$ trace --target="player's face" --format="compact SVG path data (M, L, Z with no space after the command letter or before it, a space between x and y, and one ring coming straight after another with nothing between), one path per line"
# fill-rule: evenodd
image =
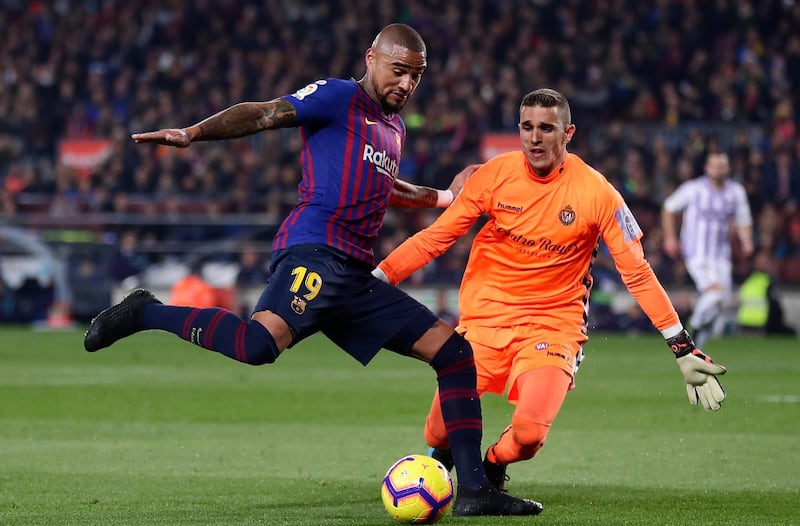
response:
M727 178L730 169L728 156L724 154L715 154L709 156L705 165L705 171L706 173L713 183L720 184Z
M388 113L397 113L402 109L419 84L427 65L425 55L394 44L394 46L375 49L370 48L367 52L367 75L373 91L384 111Z
M521 108L519 128L522 149L530 165L537 176L546 177L564 160L566 153L566 145L574 134L575 126L562 121L557 107L525 106Z

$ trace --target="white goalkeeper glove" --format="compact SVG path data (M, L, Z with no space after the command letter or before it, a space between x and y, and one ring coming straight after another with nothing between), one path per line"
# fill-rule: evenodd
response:
M715 411L720 409L722 402L725 398L725 393L716 376L725 374L726 370L724 366L716 364L707 356L697 349L693 341L686 330L682 330L679 334L665 341L675 355L678 366L685 380L688 397L691 405L697 405L698 400L705 409Z

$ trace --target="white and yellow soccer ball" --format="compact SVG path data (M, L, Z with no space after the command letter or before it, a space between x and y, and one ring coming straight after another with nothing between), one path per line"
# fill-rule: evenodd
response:
M402 523L432 524L436 522L448 513L452 507L454 497L453 484L448 470L439 462L431 457L423 455L410 455L400 459L389 468L381 484L381 497L387 512L396 520Z

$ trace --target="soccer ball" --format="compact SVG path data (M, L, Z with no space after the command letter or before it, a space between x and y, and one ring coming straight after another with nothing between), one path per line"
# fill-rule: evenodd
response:
M386 510L396 520L403 523L434 523L443 517L453 506L453 484L448 470L439 462L431 457L423 455L410 455L400 459L391 466L384 477L381 487L381 497Z

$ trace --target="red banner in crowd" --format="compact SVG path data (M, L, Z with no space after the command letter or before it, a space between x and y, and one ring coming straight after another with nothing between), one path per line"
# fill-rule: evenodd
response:
M484 135L482 140L480 152L482 163L500 154L520 149L520 139L518 134L510 133L489 133Z
M59 150L59 163L86 173L105 162L110 156L112 152L112 144L110 140L104 139L76 139L72 140L65 140L61 142Z

